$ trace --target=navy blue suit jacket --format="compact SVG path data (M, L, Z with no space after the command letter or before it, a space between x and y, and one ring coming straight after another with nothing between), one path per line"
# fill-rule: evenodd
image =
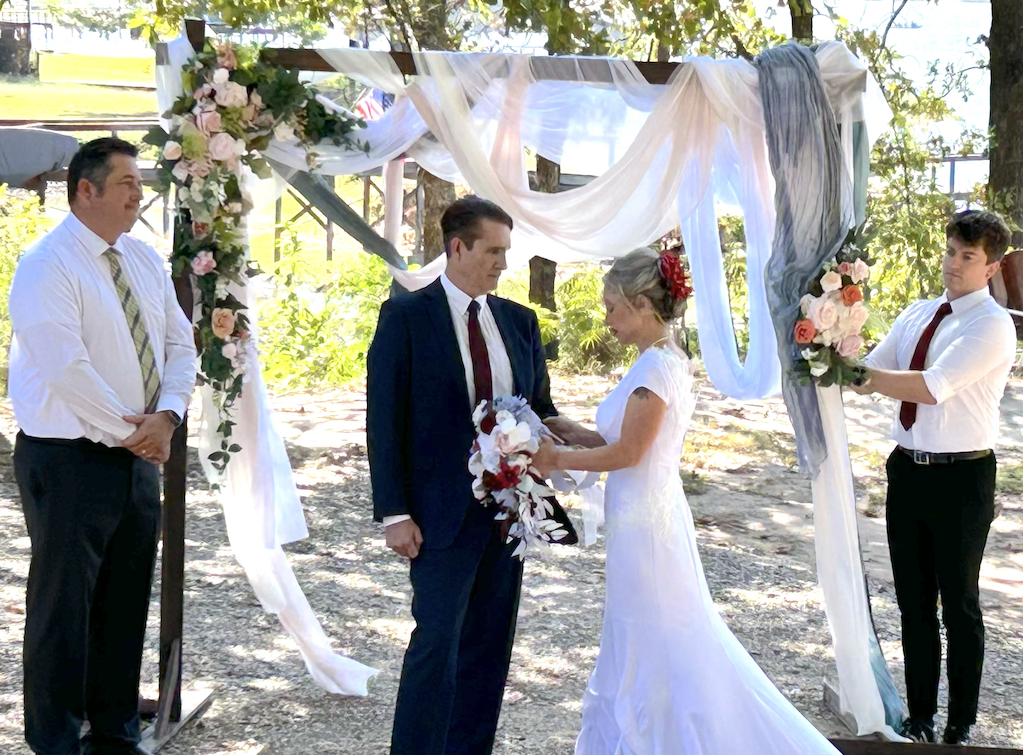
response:
M367 439L375 519L408 513L423 531L423 548L445 548L454 540L470 507L481 507L471 492L472 477L468 471L468 457L475 438L467 385L446 293L439 280L424 289L384 302L367 361ZM541 419L558 414L550 398L550 385L538 323L533 310L505 299L489 295L488 300L511 363L515 393L527 399Z

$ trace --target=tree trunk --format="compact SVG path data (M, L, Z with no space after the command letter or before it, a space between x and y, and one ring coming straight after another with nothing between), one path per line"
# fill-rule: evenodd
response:
M813 9L811 0L789 0L789 5L792 27L792 38L802 44L808 45L813 43Z
M557 310L554 296L556 263L540 257L533 257L530 261L530 275L529 298L531 302L538 304L552 311ZM536 190L545 193L557 193L560 182L560 165L538 155L536 170Z
M988 42L990 57L990 133L988 198L990 206L1003 213L1014 228L1012 245L1015 249L1023 246L1023 147L1023 20L1023 4L1018 0L991 0L992 23Z
M535 255L530 261L529 300L552 312L556 311L555 289L556 273L556 262ZM536 190L545 193L557 193L560 185L560 165L537 154L536 179ZM547 359L558 359L558 341L555 339L547 344L546 351Z
M418 181L424 188L423 219L423 247L424 265L444 254L444 241L440 221L445 210L455 199L454 185L435 176L420 168L418 174Z

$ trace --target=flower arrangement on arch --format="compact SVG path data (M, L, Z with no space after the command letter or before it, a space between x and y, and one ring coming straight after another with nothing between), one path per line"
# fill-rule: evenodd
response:
M261 154L273 140L295 142L305 150L308 165L316 165L316 145L325 141L357 148L350 134L362 121L329 109L319 100L315 89L300 81L297 72L261 59L260 48L207 39L203 48L182 70L183 93L164 117L170 120L169 132L158 126L151 130L144 141L162 150L158 165L162 191L176 190L177 225L171 263L174 276L190 273L198 295L199 316L194 325L200 356L199 381L212 387L219 416L220 449L208 456L214 467L222 472L239 446L230 442L233 425L231 408L243 390L246 363L257 355L244 305L228 291L231 283L240 284L258 272L249 262L244 220L254 205L246 185L252 177L269 178L272 172Z
M869 277L871 263L865 251L849 241L839 252L834 260L825 263L801 300L799 314L794 326L794 339L801 357L795 368L796 376L803 381L815 380L822 387L851 384L864 376L864 369L856 362L864 344L862 332L871 312L864 301L865 287Z
M517 396L503 396L490 401L481 401L473 413L473 421L477 431L468 466L474 478L472 488L475 497L483 506L498 510L494 520L502 522L507 543L520 540L513 554L523 560L528 551L545 549L549 544L567 539L569 532L555 517L554 491L545 484L531 466L532 456L538 449L540 438L550 433L524 399Z

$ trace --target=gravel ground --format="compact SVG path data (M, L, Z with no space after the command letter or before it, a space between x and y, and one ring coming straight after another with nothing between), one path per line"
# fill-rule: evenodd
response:
M381 669L365 699L327 695L312 683L294 646L273 615L263 614L229 548L219 505L192 463L187 536L185 654L185 688L215 690L213 706L161 752L169 755L239 753L270 755L381 755L386 752L402 654L412 627L406 566L383 547L382 532L372 523L360 395L355 391L277 397L274 402L303 494L311 537L286 548L299 581L338 651ZM778 401L732 403L705 387L683 465L708 580L724 619L782 691L828 736L849 735L822 704L822 678L834 675L830 637L815 576L809 485L792 470L792 430ZM528 562L517 639L496 750L501 755L570 753L579 724L580 698L598 648L603 594L603 548L556 548L548 559ZM1023 498L1001 493L1002 514L995 524L985 561L983 595L988 631L988 653L976 743L1023 748L1023 702L1016 690L1023 647ZM0 691L0 753L29 755L22 738L20 665L29 546L10 468L13 423L8 406L0 406ZM879 634L894 677L902 685L898 619L887 560L883 519L861 516L861 533ZM890 407L851 397L851 447L865 510L875 514ZM571 415L586 419L609 386L605 379L557 378L557 402ZM149 615L150 633L143 672L144 692L155 697L159 609L158 589ZM1019 464L1021 430L1014 424L1005 427L1008 446L1001 463ZM1023 415L1023 386L1013 385L1004 408L1008 423Z

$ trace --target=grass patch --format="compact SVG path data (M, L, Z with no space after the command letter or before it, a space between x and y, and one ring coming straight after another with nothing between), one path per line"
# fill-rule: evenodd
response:
M107 57L57 53L41 53L39 59L39 79L43 82L63 82L72 81L134 83L146 85L155 85L155 57Z
M40 82L31 78L1 76L0 81L0 113L4 119L95 118L138 117L155 116L157 111L156 91L129 90L62 82L56 83Z
M791 438L764 430L738 427L734 425L719 426L712 421L694 423L683 452L684 463L699 468L735 468L752 461L776 463L785 466L794 466L797 462L794 443Z

